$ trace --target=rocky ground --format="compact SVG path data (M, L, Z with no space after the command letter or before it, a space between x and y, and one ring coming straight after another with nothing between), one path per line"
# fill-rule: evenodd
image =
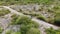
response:
M41 30L41 34L46 34L45 29L46 28L50 28L51 27L55 29L59 29L59 27L48 23L44 21L38 19L34 17L31 17L31 15L27 15L23 14L24 10L27 14L28 11L30 14L30 11L36 14L36 13L41 14L45 17L47 18L47 16L51 16L52 16L52 17L53 18L54 18L54 14L53 16L52 15L52 14L45 11L48 10L44 8L45 10L40 11L39 9L41 8L42 10L41 5L20 5L14 6L15 5L11 6L1 6L4 8L9 10L10 11L12 12L8 14L3 17L0 17L0 27L1 25L4 30L2 33L2 34L6 34L4 33L8 30L16 31L20 29L18 28L21 26L17 25L9 25L10 22L11 24L11 18L12 20L11 16L12 14L16 14L22 16L22 15L27 16L30 18L32 18L32 20L38 23L39 23L40 27L38 28ZM20 8L23 12L19 12ZM55 6L50 7L53 8ZM45 7L45 6L44 5L44 7ZM49 7L49 9L50 9L50 8Z

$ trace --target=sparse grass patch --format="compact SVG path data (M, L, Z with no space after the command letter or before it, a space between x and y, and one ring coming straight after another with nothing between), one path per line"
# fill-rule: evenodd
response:
M0 11L0 16L3 16L11 12L9 10L5 10L3 9L1 10Z

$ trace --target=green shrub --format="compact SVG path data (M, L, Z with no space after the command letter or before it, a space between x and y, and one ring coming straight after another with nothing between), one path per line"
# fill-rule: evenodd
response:
M60 25L60 13L56 13L56 16L54 22L56 25Z
M22 34L19 32L14 32L11 34Z
M52 28L48 28L47 30L46 28L46 33L49 34L60 34L60 28L59 30L55 30Z
M56 24L56 25L60 26L60 6L56 6L54 7L55 13L54 24Z
M0 27L0 34L2 33L3 29L4 28Z
M7 30L5 34L11 34L12 32L12 30Z
M36 17L41 20L46 21L46 18L40 14L40 15Z
M29 24L29 26L27 25L21 25L20 30L21 28L20 32L21 30L21 34L26 34L27 31L31 28Z
M40 34L40 31L39 30L35 28L31 28L26 34Z
M55 17L54 18L54 23L53 24L60 26L60 6L58 5L57 5L53 8Z
M27 32L32 28L35 28L34 25L33 26L31 24L28 24L28 25L21 25L20 29L21 28L21 34L28 34ZM36 28L37 31L40 31ZM32 34L35 33L34 31ZM37 34L38 32L36 32ZM29 33L30 33L30 32ZM40 32L39 32L40 33Z
M39 24L31 20L32 19L25 16L20 16L16 19L14 20L16 21L12 22L13 24L11 25L20 25L20 30L21 34L25 34L30 30L28 29L34 28L38 29L39 25ZM37 31L37 33L38 33L38 32Z

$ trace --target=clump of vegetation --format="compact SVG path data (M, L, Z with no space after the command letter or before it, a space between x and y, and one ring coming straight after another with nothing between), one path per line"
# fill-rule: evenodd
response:
M19 31L15 32L12 30L6 30L5 34L21 34L21 32Z
M25 16L20 16L15 18L14 17L14 21L12 21L11 25L20 25L20 30L21 34L29 34L27 33L28 31L31 32L29 31L31 28L35 28L32 33L32 34L37 33L35 34L39 33L40 34L40 31L38 30L39 24L31 20L32 19ZM35 32L36 29L37 32Z
M11 12L8 10L2 10L4 9L0 10L0 16L3 16Z
M54 10L55 13L54 22L55 25L60 26L60 6L55 6L54 8L55 12Z
M11 30L7 30L5 34L11 34L13 32Z
M5 34L21 34L21 32L17 31L19 32L14 32L11 30L7 30Z
M60 13L56 13L56 16L54 22L55 24L60 26Z
M41 14L37 16L36 17L41 20L46 21L46 18L42 15Z
M14 32L11 34L21 34L21 32Z
M2 33L3 29L4 28L0 27L0 34Z
M55 30L52 28L48 28L47 30L46 28L46 33L49 34L60 34L60 28L59 30Z
M27 33L28 34L40 34L40 31L39 30L35 28L31 28Z

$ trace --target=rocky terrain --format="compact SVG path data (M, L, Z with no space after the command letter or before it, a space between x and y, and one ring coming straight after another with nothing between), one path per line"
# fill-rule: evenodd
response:
M39 29L41 30L41 34L46 34L45 30L46 28L50 28L51 27L55 29L59 29L59 27L48 23L44 21L40 20L33 16L33 17L31 17L31 15L28 14L28 15L25 15L24 13L21 12L18 12L19 10L10 8L10 6L2 6L4 8L8 9L11 12L12 12L2 17L0 17L1 20L0 20L0 23L1 25L0 26L2 26L3 29L5 30L2 32L2 34L5 34L7 30L12 30L12 31L16 31L19 30L19 28L20 26L19 25L9 25L10 22L10 23L12 18L11 17L14 14L20 15L21 17L23 14L24 16L28 16L29 18L32 18L33 21L35 21L35 22L39 23L40 26L39 26ZM23 9L25 7L25 5L22 6L22 8L18 8L18 9L22 9L22 11L25 11L26 10L27 11L28 10L29 11L29 10L33 10L33 7L30 8L28 7L25 8L25 10ZM38 7L37 8L35 7L35 10L34 10L35 12L38 11L38 14L40 14L39 12L41 11L38 11L39 10L39 5L37 5ZM45 15L45 13L41 12L42 15L44 15L44 17L48 17ZM20 6L17 6L17 7L20 7ZM14 8L16 8L15 6ZM47 14L49 16L49 14ZM30 9L28 10L28 9ZM35 14L37 14L35 13ZM12 6L13 7L13 6ZM53 17L54 18L54 17Z
M0 0L0 34L60 34L60 0Z

